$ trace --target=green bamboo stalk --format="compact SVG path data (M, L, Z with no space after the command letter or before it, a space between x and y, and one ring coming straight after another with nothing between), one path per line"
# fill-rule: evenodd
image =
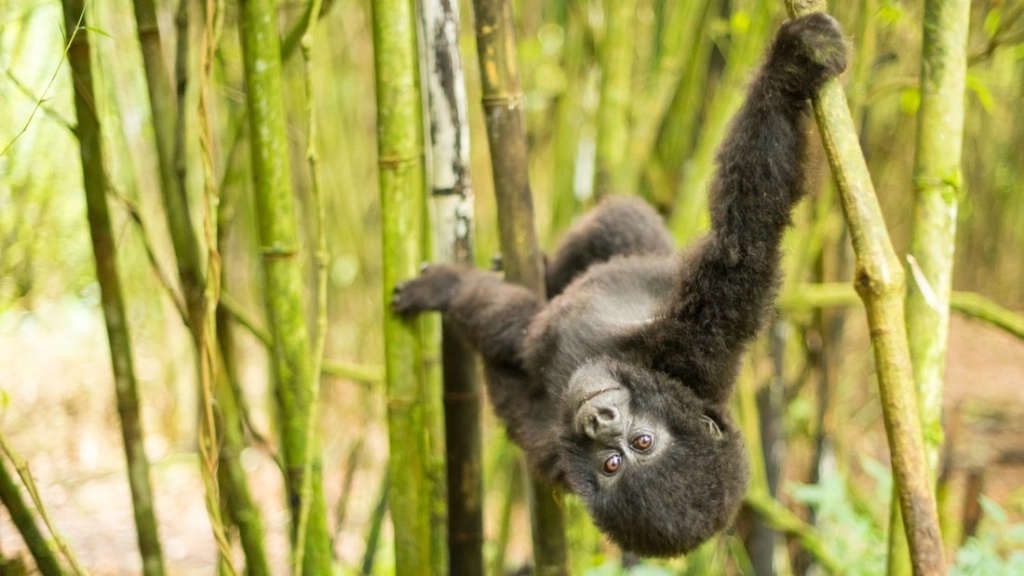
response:
M271 574L267 558L264 540L265 531L261 511L252 498L240 459L241 454L245 447L243 424L245 420L238 376L238 370L235 360L234 329L229 311L218 303L225 297L222 291L215 311L216 341L218 345L220 364L219 377L215 391L217 403L222 419L219 479L231 521L238 529L238 535L246 560L246 573L253 576L262 576ZM226 246L229 227L232 221L233 204L223 197L217 206L217 238L216 245L220 251ZM222 288L227 276L221 267L220 284Z
M312 397L309 404L306 430L303 478L301 489L301 501L296 532L297 549L294 558L292 573L296 576L302 576L304 569L305 546L312 510L312 466L318 421L321 375L327 332L327 268L330 258L327 247L325 216L317 145L317 120L313 86L314 82L313 51L314 33L320 16L321 0L311 0L307 25L301 43L305 72L305 84L307 115L307 143L306 154L312 185L312 200L316 221L316 294L317 300L315 333L313 347L313 367L309 374L311 379L308 385ZM326 528L326 505L318 510L325 516L321 519L313 519L314 523L322 523Z
M62 576L64 573L50 544L44 537L38 527L33 513L24 500L18 487L9 473L2 459L0 459L0 501L10 514L11 520L21 535L33 558L39 571L45 576Z
M904 322L904 275L888 236L842 87L836 79L825 84L813 102L816 117L824 146L838 186L856 257L854 286L864 302L871 331L885 425L889 443L893 470L915 574L945 574L946 570L934 494L931 490ZM824 10L826 4L820 0L786 0L791 17Z
M651 187L650 200L666 213L676 200L685 160L692 150L696 135L703 132L697 126L707 91L707 80L712 42L703 31L709 29L718 3L712 0L694 0L676 7L676 12L685 11L680 22L667 30L680 29L686 42L684 72L679 76L669 103L657 129L653 152L649 157L646 175Z
M926 455L932 482L936 480L943 435L942 422L942 393L946 362L958 205L962 184L960 168L964 119L964 99L970 7L970 0L926 0L923 27L923 49L920 80L921 101L918 116L914 173L915 205L911 242L907 260L913 281L909 283L906 301L906 325L924 435ZM901 519L894 500L890 517L890 573L906 573L907 544L899 529Z
M426 422L422 365L421 320L405 322L394 315L389 304L397 282L416 276L424 256L422 245L424 186L422 99L420 91L414 2L407 0L373 0L372 4L377 105L378 157L384 259L383 274L385 352L391 469L396 472L389 475L390 491L388 498L395 532L395 568L400 574L429 574L432 566L431 509Z
M280 49L276 23L276 0L241 0L239 19L244 65L258 227L265 281L265 295L271 334L274 339L272 359L275 373L276 397L279 406L282 454L286 465L286 491L292 517L292 536L295 547L304 546L304 571L308 574L328 574L331 570L331 542L327 527L321 475L319 441L313 437L314 446L307 450L307 434L313 399L310 356L303 297L302 266L299 258L294 201L292 193L281 80ZM310 519L305 542L295 542L300 515L307 454L313 454L310 466Z
M195 341L200 322L205 313L203 294L204 284L198 239L192 222L183 178L179 178L176 168L176 135L184 132L178 130L179 112L164 57L154 0L134 0L137 31L142 53L154 128L161 189L167 222L178 265L179 282L185 299L190 327ZM188 32L178 39L178 55L187 55ZM185 19L187 32L187 2L182 2L178 17ZM179 82L184 85L185 78L179 77Z
M159 537L155 518L148 460L145 454L139 408L138 388L134 373L127 320L117 271L115 246L106 195L107 186L99 120L96 113L87 24L82 0L63 0L65 30L68 36L75 34L68 51L68 59L72 73L77 124L75 133L79 140L89 225L98 282L100 286L102 308L105 319L115 383L115 392L127 462L139 550L142 558L143 573L149 576L163 575L164 571Z
M373 574L373 569L385 515L389 506L389 495L392 489L390 465L385 471L376 505L371 515L369 531L365 540L366 544L362 565L361 574L368 575ZM396 566L396 573L405 574L404 570L400 572Z
M635 189L630 176L632 163L628 157L630 142L630 101L632 73L635 50L635 35L637 8L637 0L604 0L603 4L605 23L605 28L600 50L601 68L600 103L596 117L596 152L593 189L595 197L599 198L611 192L626 193Z
M717 86L699 132L700 136L691 155L685 162L669 224L670 229L678 240L687 241L699 235L707 219L707 196L705 192L715 169L715 155L728 128L729 123L742 103L745 92L745 82L750 70L764 51L775 12L774 3L755 0L746 0L735 4L739 7L731 17L732 43L723 75Z
M958 201L963 187L960 167L964 122L964 98L970 6L969 0L925 0L921 81L921 97L918 120L914 181L916 197L912 237L908 258L911 272L906 305L907 327L931 472L935 476L943 436L941 424L943 382L948 334L948 319L954 257Z
M510 0L473 0L479 66L481 73L482 94L497 204L500 243L506 279L527 287L543 299L545 295L542 255L538 244L529 182L523 96L519 80L512 4ZM535 570L540 575L568 573L564 518L559 490L531 478L530 489Z
M152 0L134 0L139 41L141 45L156 138L161 189L167 221L178 265L179 281L186 304L187 315L186 319L200 363L209 363L213 358L207 358L206 300L199 241L193 223L186 189L185 120L188 114L185 99L189 67L189 1L181 0L177 14L176 89L173 93L165 64L155 5ZM233 518L243 518L238 526L251 573L266 573L266 561L262 546L262 528L258 509L252 506L245 480L245 474L237 457L243 446L240 423L230 419L238 416L232 400L223 396L224 384L214 384L210 395L219 397L217 403L222 412L223 434L221 452L213 459L220 465L216 476L228 483L218 486L218 494L223 494ZM219 542L224 545L219 519L213 518L212 522ZM214 466L209 462L207 474L212 481ZM205 378L201 364L198 368L200 380ZM211 370L211 378L217 379L216 370ZM253 534L245 533L251 528L258 530ZM231 415L225 414L225 408L231 408ZM213 430L205 432L209 438Z
M253 500L247 484L246 476L240 460L241 453L246 448L238 399L235 395L237 372L234 362L231 329L226 313L218 309L217 338L220 349L221 370L214 393L222 423L218 475L228 513L232 523L238 527L239 539L246 558L245 573L254 576L271 575L264 544L265 531L260 510Z
M434 260L473 264L473 193L470 175L470 139L464 76L458 42L460 25L458 3L436 0L424 0L421 4L421 17L426 48L423 54L430 120L431 195L434 206ZM480 413L481 393L474 354L467 344L449 326L444 326L442 344L444 404L444 435L446 454L447 527L447 565L440 568L454 575L474 576L484 573L483 554L483 491ZM434 527L434 538L444 531Z
M238 536L246 559L245 573L255 576L271 574L264 545L265 532L261 514L251 495L240 459L245 443L238 403L234 393L234 388L230 380L233 376L224 368L214 391L219 413L222 418L221 439L222 444L218 453L219 459L218 478L224 497L224 503L231 521L238 529Z
M551 162L545 171L550 174L551 203L550 208L549 230L559 231L568 228L577 215L579 203L575 193L576 183L576 171L564 168L576 164L580 146L581 130L585 114L583 101L587 79L587 54L588 32L586 24L585 5L581 4L559 5L562 13L557 23L564 30L563 55L560 67L565 76L565 87L557 97L553 107L554 118L552 132L551 153L544 157Z

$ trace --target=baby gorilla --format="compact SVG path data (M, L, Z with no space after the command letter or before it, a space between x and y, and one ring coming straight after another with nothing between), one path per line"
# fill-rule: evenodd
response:
M570 231L547 267L548 304L543 304L529 291L483 271L456 265L435 265L395 289L393 308L404 317L435 309L482 353L491 401L538 477L565 486L583 498L596 524L624 549L645 555L667 556L688 552L729 524L740 504L746 487L747 463L742 439L726 410L744 348L762 326L777 290L781 240L792 209L802 196L809 99L826 80L845 69L845 47L835 20L819 13L783 24L719 153L710 196L712 231L679 255L674 255L670 239L655 211L637 200L611 199L602 203Z

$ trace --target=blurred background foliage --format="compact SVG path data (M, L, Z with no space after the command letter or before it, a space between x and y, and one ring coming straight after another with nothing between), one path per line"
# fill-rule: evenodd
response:
M52 0L0 0L0 413L3 429L30 463L60 527L85 563L101 574L137 571L99 300L88 236L59 3ZM644 195L664 213L680 241L695 237L706 225L704 190L718 143L768 39L784 16L784 3L767 0L639 0L629 42L608 36L612 26L599 0L519 0L515 5L538 231L546 248L593 200L602 129L602 64L626 51L632 62L622 131L611 142L615 192ZM383 360L380 209L378 196L371 14L367 0L329 1L316 32L314 97L327 224L329 288L325 375L321 397L325 487L340 565L356 571L364 562L388 458L380 371ZM196 395L193 348L160 277L174 278L175 262L161 202L153 131L133 14L123 1L93 0L87 5L119 263L132 334L162 535L172 574L214 565L195 463ZM864 320L859 312L820 311L784 306L770 334L748 355L743 385L755 394L767 380L781 378L785 403L777 419L784 449L779 497L818 528L821 540L852 573L876 574L884 562L889 485L886 450ZM1021 573L1022 556L1024 355L1020 341L976 322L954 318L947 382L946 518L948 553L963 574ZM979 293L1013 310L1024 311L1024 165L1024 1L976 0L972 4L963 171L954 289ZM895 248L902 254L909 243L922 12L921 2L862 0L829 4L848 35L853 57L844 82ZM234 3L227 3L225 30L214 65L214 155L222 193L224 292L259 325L265 327L245 129L244 85ZM281 481L262 436L274 437L267 353L252 333L241 333L235 348L251 424L243 461L268 524L269 554L277 567L287 562L287 517ZM785 296L807 282L848 281L850 272L842 219L823 164L788 239ZM518 475L500 427L485 408L486 558L511 570L527 561L529 540ZM487 268L498 246L470 6L464 2L462 44L471 122L478 265ZM286 57L283 72L292 168L307 276L313 302L315 227L305 150L304 73L300 58ZM683 560L633 566L630 574L752 570L740 529ZM580 573L615 574L623 565L610 546L600 544L593 554L573 554ZM173 61L175 2L160 1L158 15L168 63ZM807 561L795 544L779 541L780 571L803 572ZM0 509L0 558L16 557L21 545ZM294 27L307 3L287 0L278 7L282 36ZM203 188L199 169L190 171L189 196L200 199ZM188 138L187 162L201 164L198 141ZM374 570L387 574L391 555L379 553ZM199 99L193 82L187 96L190 111ZM825 353L834 361L824 371L817 360ZM185 129L195 135L195 115Z

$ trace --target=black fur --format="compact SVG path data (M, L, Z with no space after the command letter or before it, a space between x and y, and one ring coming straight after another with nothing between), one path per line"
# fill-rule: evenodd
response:
M792 209L803 195L806 120L810 99L824 81L845 69L845 48L835 20L820 14L784 23L717 158L718 168L710 191L712 226L710 233L676 257L658 216L639 200L608 199L574 227L548 264L547 283L551 300L543 306L530 292L486 272L455 265L436 265L396 289L393 305L397 313L408 316L437 309L484 355L489 394L498 414L506 421L512 438L523 447L535 475L562 484L583 497L597 525L625 549L647 555L673 555L689 551L730 523L746 488L747 466L743 441L726 410L742 352L763 323L776 292L781 239Z

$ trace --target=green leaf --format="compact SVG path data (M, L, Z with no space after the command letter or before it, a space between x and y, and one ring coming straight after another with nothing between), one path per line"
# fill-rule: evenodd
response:
M992 38L995 36L998 31L1001 19L1001 8L994 8L987 13L983 25L983 29L987 37Z
M109 38L113 40L114 38L113 36L101 29L91 26L79 26L80 29L100 35Z
M975 93L986 112L992 112L994 105L994 98L987 84L979 77L975 73L968 72L966 80L967 89L972 92Z
M987 516L994 522L1000 525L1005 525L1008 521L1008 515L1004 509L997 503L988 497L983 495L979 497L979 503Z

